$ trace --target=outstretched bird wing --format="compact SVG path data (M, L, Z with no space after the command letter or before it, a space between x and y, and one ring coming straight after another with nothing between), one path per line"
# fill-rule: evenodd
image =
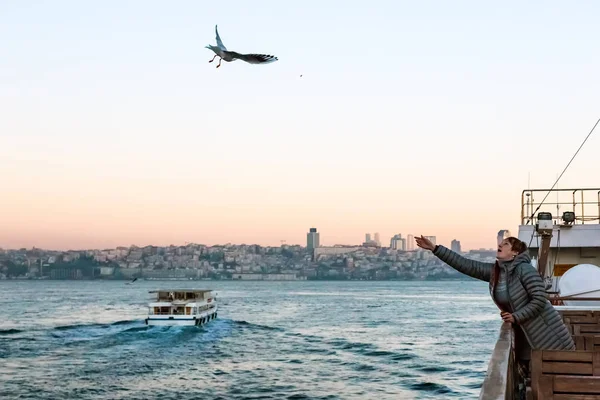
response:
M274 56L270 55L258 54L242 54L235 52L230 52L231 56L235 59L239 59L252 64L261 64L270 63L278 60L278 58Z
M221 50L226 51L228 51L227 50L222 41L220 37L218 32L217 25L215 25L216 39L217 45Z

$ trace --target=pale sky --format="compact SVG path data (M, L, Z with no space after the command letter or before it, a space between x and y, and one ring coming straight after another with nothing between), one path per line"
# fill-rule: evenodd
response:
M323 245L361 243L366 232L379 232L385 244L394 233L436 235L442 245L459 238L464 248L494 247L497 230L508 229L516 233L520 215L520 196L531 175L531 187L549 188L600 116L600 54L598 50L600 2L541 1L492 3L477 1L176 1L0 1L0 248L37 247L58 249L107 248L123 245L255 243L263 245L306 244L306 231L317 226ZM593 134L558 186L598 187L600 132ZM213 53L203 46L215 43L214 24L229 50L277 55L279 61L266 65L223 62L219 69L208 63Z

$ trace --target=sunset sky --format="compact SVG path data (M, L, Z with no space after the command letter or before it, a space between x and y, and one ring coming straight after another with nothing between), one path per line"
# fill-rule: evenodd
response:
M600 54L598 50L600 3L545 1L491 3L478 1L212 1L0 1L0 248L37 247L56 249L109 248L124 245L255 243L260 245L305 244L309 227L317 227L323 245L361 243L365 234L379 232L385 245L394 233L436 235L442 245L458 238L466 249L494 246L498 229L518 230L521 190L531 187L549 188L600 116ZM559 187L600 187L600 132L594 132L560 182ZM276 55L280 61L266 65L223 62L219 69L208 63L213 53L203 46L215 43L215 23L228 50Z

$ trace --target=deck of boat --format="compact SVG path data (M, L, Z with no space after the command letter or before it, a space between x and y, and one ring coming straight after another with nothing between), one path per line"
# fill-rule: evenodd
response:
M528 374L525 380L525 387L518 385L524 381L519 375L514 349L514 334L511 324L505 323L501 327L499 339L496 344L480 394L482 400L501 399L515 400L524 398L528 400L600 400L600 310L585 310L562 307L558 310L573 337L576 347L576 351L540 350L533 350Z
M209 299L214 295L214 290L202 289L167 289L163 290L153 290L148 292L156 295L156 301L166 301L183 300L181 301L199 300L201 301Z

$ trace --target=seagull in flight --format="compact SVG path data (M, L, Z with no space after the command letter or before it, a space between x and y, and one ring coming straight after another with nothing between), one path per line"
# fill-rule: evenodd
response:
M229 62L237 60L242 60L251 64L264 64L273 62L278 60L278 58L272 55L256 54L242 54L227 50L220 37L218 32L217 25L215 25L216 38L217 46L209 45L204 47L213 51L216 55L208 62L211 63L218 56L220 59L216 68L220 68L222 60Z

